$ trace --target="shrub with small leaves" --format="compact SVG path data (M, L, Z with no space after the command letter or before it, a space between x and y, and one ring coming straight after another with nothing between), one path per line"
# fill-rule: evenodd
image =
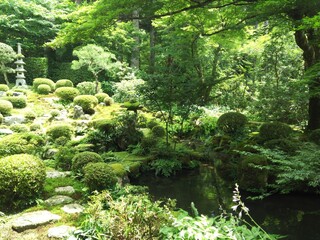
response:
M0 84L0 91L1 91L5 92L9 90L9 87L5 84Z
M57 81L55 85L56 90L57 89L63 87L72 87L74 86L72 81L68 79L61 79Z
M64 137L68 138L66 139L71 139L71 137L73 133L73 129L71 125L67 124L56 124L58 125L54 125L48 128L46 132L47 136L52 140L55 140L63 136Z
M68 146L59 148L59 150L54 156L54 158L56 162L56 167L62 170L66 171L70 171L72 167L72 160L73 158L76 154L77 153L75 149L70 147L66 147Z
M54 118L59 116L60 115L60 111L56 109L52 109L54 110L50 111L50 114L51 118Z
M175 174L176 172L181 170L182 169L182 165L181 161L174 159L159 159L152 161L150 164L152 170L154 170L156 175L161 175L167 177L168 177Z
M106 106L111 106L113 103L114 102L112 98L110 97L105 97L103 101L104 102Z
M98 93L94 95L98 100L100 104L100 102L104 102L104 100L107 96L108 97L110 96L106 93L105 93L101 92L103 93Z
M25 117L28 121L32 121L37 117L35 112L31 110L27 111L26 111L24 115Z
M10 130L12 130L14 132L19 133L28 132L29 130L27 126L23 124L14 124L10 126Z
M46 84L40 84L37 88L37 90L36 88L37 93L45 95L49 94L52 90L50 86Z
M73 87L59 87L55 92L56 96L60 98L61 100L68 101L73 101L74 98L80 94L79 90Z
M41 124L35 123L31 124L29 127L31 132L32 131L37 131L41 129Z
M20 108L18 109L25 108L27 105L27 98L24 96L7 96L9 97L4 97L1 99L9 101L12 103L14 109L15 108Z
M5 116L10 115L11 112L13 108L13 106L11 102L7 100L4 100L0 99L0 113Z
M35 201L39 196L43 189L44 184L46 176L45 167L44 163L38 158L32 155L26 154L18 154L16 155L12 155L1 159L0 164L0 206L2 207L1 211L10 211L20 209L25 207L35 202Z
M115 186L117 182L117 178L115 173L112 167L110 167L107 163L101 162L97 162L95 163L91 162L86 165L83 169L84 173L84 181L88 187L91 191L96 191L94 190L100 191L106 189L111 189Z
M246 116L238 112L227 112L220 116L218 120L217 121L217 128L224 133L228 135L235 136L243 133L247 120Z
M81 106L83 110L85 113L89 113L91 109L92 109L98 104L98 100L95 96L89 95L80 95L76 97L75 97L73 101L74 104L77 105Z
M39 85L44 84L48 85L49 87L50 85L50 90L51 88L50 92L54 91L55 87L55 83L50 79L46 78L35 78L33 81L33 89L37 90Z
M275 139L288 138L292 132L292 130L290 126L284 123L278 122L273 122L269 123L264 123L260 128L259 133L259 137L262 142L263 142Z
M79 90L81 95L95 95L96 93L96 83L92 82L82 82L78 84L76 85L78 86L76 86L78 90ZM98 91L99 92L101 88L101 87L99 84Z
M165 130L162 126L158 125L159 126L154 126L152 129L152 134L155 138L156 137L160 138L165 136L166 134Z
M72 162L72 171L76 174L82 176L83 174L83 169L88 163L97 162L103 162L103 161L100 155L94 152L89 152L88 151L84 152L78 153L73 157Z

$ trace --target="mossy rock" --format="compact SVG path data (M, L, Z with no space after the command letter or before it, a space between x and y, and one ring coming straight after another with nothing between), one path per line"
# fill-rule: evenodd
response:
M125 177L127 174L127 172L124 165L120 163L112 163L108 165L113 169L113 170L116 175L121 178Z

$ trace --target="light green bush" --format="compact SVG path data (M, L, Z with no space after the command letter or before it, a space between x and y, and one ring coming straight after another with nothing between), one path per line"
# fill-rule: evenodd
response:
M9 90L9 87L5 84L0 84L0 91L4 91L5 92Z
M4 100L0 99L0 113L5 116L10 115L11 111L13 108L13 106L11 102L7 100Z
M47 135L51 140L55 140L61 137L65 137L70 140L73 133L73 129L71 125L67 124L56 124L58 125L54 125L48 128L46 132Z
M39 196L42 191L46 176L45 167L44 163L38 158L32 155L26 154L17 154L0 159L0 202L1 210L11 211L19 209L34 203Z
M34 123L29 126L31 132L32 131L37 131L41 129L41 125L37 123Z
M109 97L109 95L105 93L99 93L95 94L95 97L98 99L99 103L102 102L104 102L104 99L107 97Z
M29 130L27 126L23 124L15 124L10 126L10 130L12 130L14 132L19 133L28 132Z
M44 84L49 85L51 89L51 92L54 91L55 87L55 83L50 79L46 78L35 78L33 81L33 89L37 90L39 85Z
M35 119L37 117L35 112L31 110L27 111L26 111L24 115L27 120L31 121Z
M72 81L68 79L61 79L57 81L55 85L56 90L57 89L63 87L72 87L74 86Z
M114 102L112 98L110 97L105 97L103 101L104 102L106 106L111 106L113 103Z
M115 185L117 182L117 178L112 167L110 167L107 163L101 162L94 162L96 163L91 162L86 165L83 169L84 173L84 181L90 190L90 191L94 191L96 190L100 191L106 189L112 189Z
M56 89L55 94L62 100L69 101L73 101L75 97L79 95L80 94L79 90L73 87L60 87Z
M89 152L88 151L84 152L78 153L73 157L72 162L72 171L76 174L80 176L83 176L83 169L88 163L95 162L103 162L103 161L100 155L94 152Z
M124 177L127 173L127 172L124 165L120 163L111 163L109 166L111 167L116 175L116 176L120 177Z
M86 113L90 113L94 107L98 104L98 100L95 96L89 95L80 95L76 97L75 97L73 101L74 104L77 105L81 106L84 112Z
M82 82L78 84L76 85L78 86L76 86L78 90L79 90L81 95L95 95L96 93L96 83L92 82L90 82L84 81L86 82ZM101 88L101 87L99 84L98 91L99 92Z
M52 92L52 90L50 86L46 84L40 84L37 88L37 90L36 88L37 93L45 95L50 94L48 93Z
M9 101L12 103L14 109L15 108L20 108L18 109L25 108L27 105L27 98L24 96L7 96L9 97L4 97L1 99Z
M160 137L158 138L164 137L166 133L164 128L163 127L158 125L159 126L154 126L152 129L152 133L154 137Z

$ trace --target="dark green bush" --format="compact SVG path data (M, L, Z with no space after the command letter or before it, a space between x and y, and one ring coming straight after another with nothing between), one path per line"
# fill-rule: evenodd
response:
M93 191L95 190L100 191L106 189L112 189L115 185L117 183L117 179L116 174L115 174L113 169L106 163L100 162L96 162L98 163L90 163L85 166L83 170L84 172L84 181L90 190Z
M0 113L5 116L10 115L11 111L13 108L13 106L11 102L7 100L4 100L0 99Z
M167 177L168 177L175 174L176 172L181 170L182 168L182 163L179 161L175 159L159 159L152 161L150 164L152 170L154 170L156 175L161 175Z
M5 84L0 84L0 91L4 91L5 92L9 90L9 87Z
M71 137L73 133L73 129L71 125L67 124L56 124L58 125L54 125L48 128L46 132L47 136L52 140L56 140L58 138L63 137L61 136L68 138L66 139L71 139Z
M153 120L148 121L146 125L148 126L146 127L150 129L150 130L154 127L159 125L159 124L156 120L152 119Z
M28 133L14 133L14 134L6 136L0 139L0 156L5 156L15 154L26 153L31 154L40 152L44 144L44 139L40 136L38 134Z
M293 155L299 148L299 142L297 142L287 139L271 139L273 140L266 141L264 144L265 147L272 149L278 149L288 154Z
M57 81L55 85L56 90L57 89L63 87L72 87L74 86L72 81L68 79L61 79Z
M98 93L94 95L98 100L100 104L100 102L104 102L104 99L107 97L109 97L109 95L105 93Z
M50 79L46 78L35 78L33 81L33 89L36 90L37 90L39 85L44 84L49 85L52 93L53 90L54 92L55 87L55 83Z
M217 121L217 129L228 135L232 135L233 136L243 133L247 120L246 116L238 112L228 112L221 115Z
M17 154L2 158L0 161L0 194L1 196L0 201L1 211L10 211L20 209L32 204L40 195L42 191L46 176L45 166L43 162L35 156L27 154Z
M90 110L94 108L98 103L98 99L94 96L90 95L78 95L80 96L75 97L73 101L74 104L77 105L81 106L84 112L86 113L90 112Z
M20 108L18 109L25 108L27 105L27 98L24 96L7 96L9 97L4 97L1 99L9 101L12 103L14 109L15 108Z
M50 86L46 84L41 84L37 87L36 92L40 94L45 95L50 94L48 93L52 92L52 90Z
M261 155L255 154L252 155L249 155L244 157L240 164L239 171L239 185L242 189L249 190L260 189L260 190L266 187L268 180L268 172L265 167L269 164L266 157Z
M79 95L79 90L73 87L58 87L55 92L56 96L57 96L62 100L69 101L73 101L75 97Z
M41 77L46 78L48 75L48 62L47 58L33 57L27 57L29 58L25 58L24 60L26 64L27 72L26 77L26 81L28 85L32 85L33 79Z
M96 119L97 120L93 120L91 123L94 128L107 133L111 133L109 132L112 131L114 123L112 120L106 119Z
M161 126L154 126L152 129L152 135L155 137L160 137L158 138L164 137L166 133L164 128Z
M54 158L56 162L56 167L62 170L66 171L70 171L72 167L72 160L76 154L77 153L74 148L70 147L61 147L58 152L54 155Z
M309 135L309 140L312 142L317 143L315 144L320 145L320 129L314 129L316 130L311 131Z
M285 138L289 137L292 132L292 130L290 126L284 123L278 122L272 122L270 123L264 123L260 128L259 133L259 137L262 142L269 141L269 140Z
M83 168L89 163L103 162L103 160L100 155L94 152L87 152L87 151L85 152L78 153L73 157L72 162L72 171L76 174L82 176L83 176Z

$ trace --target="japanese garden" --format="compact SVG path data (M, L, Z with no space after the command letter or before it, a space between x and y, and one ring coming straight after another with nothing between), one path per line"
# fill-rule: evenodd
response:
M0 0L0 240L47 240L52 239L85 240L157 240L270 239L307 240L320 239L320 101L320 0L49 0L48 0Z

